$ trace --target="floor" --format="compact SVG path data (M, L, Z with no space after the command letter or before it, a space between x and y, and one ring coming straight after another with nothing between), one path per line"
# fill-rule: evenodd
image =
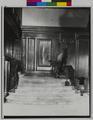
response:
M46 74L37 74L29 75L31 74L23 75L20 74L19 79L19 85L14 94L12 91L8 97L7 96L7 101L4 105L3 110L4 115L63 115L61 116L68 115L89 115L89 97L88 93L86 93L82 96L80 96L80 93L76 91L71 87L73 86L65 86L65 78L58 78L60 79L55 78L49 74L45 75ZM13 110L14 108L14 112Z

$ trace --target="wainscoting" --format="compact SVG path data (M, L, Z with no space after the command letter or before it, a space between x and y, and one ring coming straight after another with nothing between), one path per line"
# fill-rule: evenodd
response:
M77 77L81 77L83 76L89 79L89 48L90 40L89 35L89 31L86 27L86 29L82 28L67 28L49 27L41 27L23 26L22 29L22 35L23 53L22 58L25 72L28 72L40 70L51 70L51 66L50 65L49 60L56 60L59 53L63 52L63 48L66 48L67 46L68 56L67 61L67 65L71 65L75 71L75 76ZM43 52L45 50L41 48L43 48L46 43L47 45L46 49L47 53L46 56L47 60L46 63L42 64L41 62L44 62L44 56ZM43 47L39 48L41 43ZM43 61L41 61L41 59L42 58ZM29 50L29 51L26 50L30 49ZM41 58L39 57L41 56Z

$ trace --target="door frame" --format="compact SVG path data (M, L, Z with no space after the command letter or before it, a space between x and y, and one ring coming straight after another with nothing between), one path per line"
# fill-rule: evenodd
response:
M37 42L36 51L36 55L38 59L36 59L36 67L36 71L40 71L41 70L37 69L39 67L45 68L43 67L47 68L51 68L51 65L47 66L43 66L42 64L42 66L38 66L39 64L39 45L40 41L51 41L51 54L50 59L52 59L52 40L51 39L43 38L37 38Z

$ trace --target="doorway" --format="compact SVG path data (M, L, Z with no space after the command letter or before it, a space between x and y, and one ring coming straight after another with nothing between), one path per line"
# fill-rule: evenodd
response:
M50 70L51 68L50 62L51 58L51 40L45 39L37 39L37 44L38 42L37 47L37 65L36 63L37 67L36 66L37 70Z
M27 38L22 40L24 41L23 44L23 63L25 67L25 71L28 72L34 71L45 70L51 70L50 59L51 61L51 40L46 39L42 39L38 38L40 39L31 38Z

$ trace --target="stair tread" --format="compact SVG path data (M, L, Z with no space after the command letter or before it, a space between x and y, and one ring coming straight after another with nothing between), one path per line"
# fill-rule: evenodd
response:
M19 85L15 92L16 93L12 93L12 91L9 96L6 98L8 98L8 102L16 103L29 104L49 104L53 102L54 103L58 102L58 104L62 104L67 103L65 102L69 99L68 98L72 99L70 98L72 97L68 97L68 93L70 96L75 95L75 93L71 86L64 86L65 82L65 79L56 79L52 77L40 77L34 76L36 77L26 76L19 76Z

